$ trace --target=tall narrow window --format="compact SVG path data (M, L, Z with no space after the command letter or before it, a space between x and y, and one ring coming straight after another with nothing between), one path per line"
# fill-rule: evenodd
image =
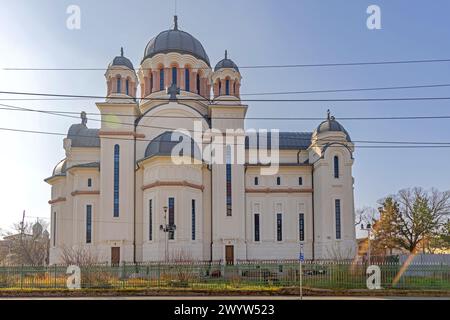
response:
M277 239L277 241L282 241L282 215L281 213L277 213L276 220Z
M92 179L90 178L89 177L87 183L88 187L92 187Z
M339 178L339 158L338 156L334 156L334 178Z
M117 84L116 91L117 93L121 93L121 78L119 77L116 78Z
M281 177L277 177L276 183L278 184L276 185L281 185Z
M195 199L192 199L191 208L191 239L194 240L196 239L196 203Z
M335 202L335 215L336 233L336 239L341 239L341 203L340 199L336 199Z
M260 215L259 213L255 213L254 216L254 240L255 242L259 242L260 240Z
M299 185L303 185L303 181L302 177L299 177L298 179L298 183Z
M305 214L301 213L299 215L299 241L304 241L305 237L305 228L304 219L304 215Z
M176 67L172 67L172 84L178 85L177 84L177 69Z
M175 224L175 199L172 197L171 196L168 200L168 208L169 212L168 221L169 226L173 228L173 227ZM169 230L169 238L170 240L174 240L174 236L175 232L172 228L170 232Z
M221 89L222 85L220 78L218 81L218 94L219 96L222 95L222 91L221 93L222 87Z
M226 215L228 216L232 216L232 176L231 155L231 146L227 146L226 155Z
M185 91L190 91L190 71L189 69L185 69Z
M149 237L149 241L152 241L153 239L153 210L152 199L150 199L149 202Z
M259 179L260 178L256 177L254 179L254 185L259 185Z
M87 244L91 243L92 239L92 205L87 205L86 208L86 242Z
M200 76L201 75L197 74L196 84L197 86L197 94L201 95L200 94L201 91L200 88L201 90L200 85Z
M118 144L117 143L114 147L114 165L113 172L114 176L113 197L113 216L115 217L119 217L119 178L120 152L120 148Z
M159 73L160 73L160 90L164 90L164 69L162 68Z
M150 77L149 84L150 82L149 92L152 92L153 88L153 75L154 74L150 73Z
M225 83L225 92L226 90L225 94L228 95L230 94L230 81L228 78Z
M127 79L126 82L126 95L129 95L129 79Z
M56 212L53 212L53 235L52 233L53 246L56 246L56 233L57 219L56 221L57 217Z
M234 82L233 85L233 90L235 96L236 94L236 82Z

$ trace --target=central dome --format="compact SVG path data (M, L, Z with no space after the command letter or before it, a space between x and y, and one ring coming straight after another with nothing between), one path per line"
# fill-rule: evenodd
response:
M145 49L143 61L147 58L150 58L157 54L161 53L176 52L184 54L189 54L197 58L203 60L210 67L210 62L205 50L200 42L194 37L188 33L180 30L178 30L177 18L175 15L175 24L174 29L170 29L162 32L152 39L150 40Z

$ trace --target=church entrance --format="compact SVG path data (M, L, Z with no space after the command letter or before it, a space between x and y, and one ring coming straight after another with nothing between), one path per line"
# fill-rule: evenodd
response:
M234 263L234 246L232 245L226 245L225 248L225 260L227 265L233 265Z
M119 265L120 263L120 247L111 247L111 265Z

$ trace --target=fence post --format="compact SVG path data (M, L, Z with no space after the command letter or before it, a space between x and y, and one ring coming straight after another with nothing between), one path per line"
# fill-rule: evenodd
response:
M58 287L57 286L57 266L58 265L54 264L54 288Z
M23 286L23 278L24 276L23 271L24 267L22 263L21 267L20 278L20 287L22 290Z

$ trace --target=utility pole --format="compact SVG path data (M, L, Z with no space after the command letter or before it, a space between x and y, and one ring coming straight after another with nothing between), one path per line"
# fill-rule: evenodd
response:
M363 223L362 225L361 223L361 230L364 230L368 232L368 263L370 266L371 262L371 231L372 225L369 223L368 222L365 228Z

